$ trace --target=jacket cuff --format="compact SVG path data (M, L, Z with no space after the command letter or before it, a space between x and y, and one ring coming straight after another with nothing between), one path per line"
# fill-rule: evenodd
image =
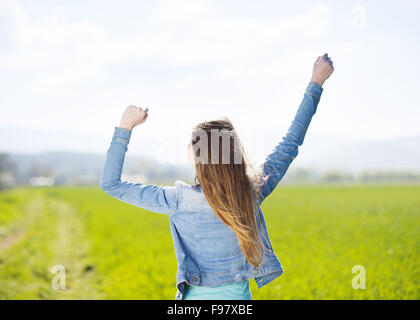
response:
M130 130L118 127L115 127L112 141L121 143L126 146L129 144L130 139L132 131L130 131Z
M310 82L307 87L305 93L310 95L317 99L319 102L322 92L323 92L323 88L317 84L313 82Z

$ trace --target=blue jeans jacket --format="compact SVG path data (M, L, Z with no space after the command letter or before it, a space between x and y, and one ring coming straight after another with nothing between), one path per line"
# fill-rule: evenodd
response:
M107 194L129 204L154 212L168 215L178 265L177 276L177 292L176 299L182 299L185 283L198 286L209 286L254 278L259 288L272 281L283 273L283 268L274 252L268 235L263 213L259 205L256 213L260 235L265 249L265 253L261 266L256 268L249 264L240 249L237 239L232 230L216 217L206 200L200 185L190 185L180 181L176 181L174 186L159 186L125 182L121 181L121 176L125 155L132 131L116 127L106 159L101 178L100 186ZM316 111L323 89L318 85L311 82L307 87L301 104L287 134L268 157L259 170L267 178L261 188L261 197L259 204L271 193L285 174L289 166L298 153L298 147L303 143L306 132L312 118Z

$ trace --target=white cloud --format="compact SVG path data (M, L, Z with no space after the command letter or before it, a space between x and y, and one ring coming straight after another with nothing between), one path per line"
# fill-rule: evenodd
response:
M105 119L115 117L115 112L106 112L108 106L133 102L121 100L138 99L140 87L142 103L152 102L155 116L162 115L162 120L157 126L170 127L173 117L180 112L185 115L184 123L192 125L197 119L221 114L227 110L253 110L258 102L269 109L275 102L266 98L282 75L290 80L309 65L300 63L302 57L312 59L311 51L305 49L330 31L332 20L332 9L326 5L317 5L295 15L271 19L230 16L219 6L210 1L163 1L147 15L148 19L139 26L138 33L129 32L124 36L117 37L96 22L83 20L67 20L65 7L53 8L49 15L35 19L29 12L25 12L16 0L2 1L8 5L0 7L3 15L9 16L14 23L7 26L8 34L13 34L16 46L0 57L0 68L1 72L22 75L22 80L16 83L15 92L25 92L24 96L11 95L8 102L14 104L20 109L27 109L27 118L19 120L19 124L26 126L73 130L74 123L85 130L99 130L90 125L93 117L99 114ZM137 82L135 75L121 87L117 86L109 71L124 64L145 63L152 60L170 68L189 68L190 72L186 72L166 83ZM11 108L3 121L17 119L17 113ZM88 89L96 84L105 86L99 95ZM65 123L55 120L63 117L67 119ZM39 112L45 114L41 118Z
M208 2L198 1L196 6L180 5L176 6L174 1L163 1L162 5L158 7L151 22L159 21L157 30L170 30L166 35L166 39L162 39L161 46L157 51L161 59L175 66L181 66L196 65L206 63L241 61L249 61L249 59L261 59L260 53L276 47L291 41L298 35L301 40L310 37L319 37L328 30L331 24L331 9L325 5L318 5L301 14L280 19L271 19L232 17L223 17L217 8L207 6ZM192 8L186 12L184 8Z
M11 50L15 49L18 44L19 34L21 27L25 22L25 15L23 11L19 5L15 1L9 0L0 0L0 54L2 55L6 54Z
M202 0L162 0L157 6L150 15L150 20L156 23L166 25L170 24L179 27L181 23L184 25L199 21L210 17L221 16L224 11L217 7L214 2Z
M103 72L110 66L129 61L145 61L152 59L177 67L196 66L202 64L245 61L249 66L251 59L261 59L261 54L270 56L270 49L287 41L291 41L298 33L300 37L311 36L319 36L328 29L331 21L331 9L326 5L317 6L302 14L279 20L271 20L224 17L213 19L210 14L203 16L204 12L219 12L216 8L206 1L186 1L183 6L179 1L163 1L151 15L150 24L151 28L146 28L138 35L130 35L119 40L105 33L101 26L89 21L66 22L63 18L65 14L64 8L54 9L50 16L43 17L36 21L31 21L15 1L2 1L3 5L0 9L3 15L9 15L14 23L7 26L8 34L15 34L16 47L0 60L0 70L13 70L17 69L37 73L39 85L50 87L54 84L71 83L90 79L96 75L104 76Z

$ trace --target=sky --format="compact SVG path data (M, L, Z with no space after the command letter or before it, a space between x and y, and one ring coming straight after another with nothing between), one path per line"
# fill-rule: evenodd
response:
M397 5L392 1L281 1L272 0L246 1L167 0L157 1L62 1L0 0L0 128L18 128L32 132L40 131L57 138L55 146L65 150L71 146L64 140L58 140L63 134L75 137L71 150L104 152L126 106L133 104L150 108L147 123L133 132L134 153L156 153L161 159L175 145L183 151L192 126L200 121L221 116L229 117L258 159L286 132L310 79L314 59L326 51L334 60L335 72L324 85L324 92L307 136L324 137L326 141L344 139L383 140L420 135L419 66L420 1L407 1ZM30 151L43 151L47 147L39 140ZM31 141L26 141L23 146L31 147ZM10 139L4 134L0 139Z

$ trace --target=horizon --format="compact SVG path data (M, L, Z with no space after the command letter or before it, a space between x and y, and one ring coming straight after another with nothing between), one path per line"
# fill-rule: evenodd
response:
M339 170L350 171L354 173L369 170L394 170L398 171L411 170L420 171L420 144L418 143L420 136L412 136L382 140L365 140L345 139L340 136L332 137L320 134L315 134L308 137L307 142L299 150L300 155L293 161L292 168L304 168L314 170ZM89 149L82 150L77 148L77 141L84 140L83 136L75 137L70 134L61 138L67 139L66 148L58 148L53 146L50 141L44 140L55 132L47 131L38 135L34 132L21 129L22 136L14 132L8 140L10 146L14 146L13 150L9 149L7 153L14 157L33 157L54 155L61 156L72 155L81 157L92 156L104 158L110 141L103 141L98 137L90 140L91 145ZM146 139L141 137L130 143L126 158L128 161L142 159L155 162L162 170L165 165L188 167L186 142L183 150L182 145L186 141L175 135L167 141ZM265 142L266 146L277 139L269 135L260 134L252 139L249 134L240 138L251 164L256 168L264 161L266 154L258 158L255 153L263 147L260 142ZM30 149L26 144L22 146L15 141L26 137L34 149ZM39 150L37 144L40 141L51 148ZM0 143L0 153L5 151ZM71 140L76 143L70 146L74 148L69 148ZM65 160L55 159L60 162ZM8 127L9 133L12 127ZM404 153L404 157L399 156Z

